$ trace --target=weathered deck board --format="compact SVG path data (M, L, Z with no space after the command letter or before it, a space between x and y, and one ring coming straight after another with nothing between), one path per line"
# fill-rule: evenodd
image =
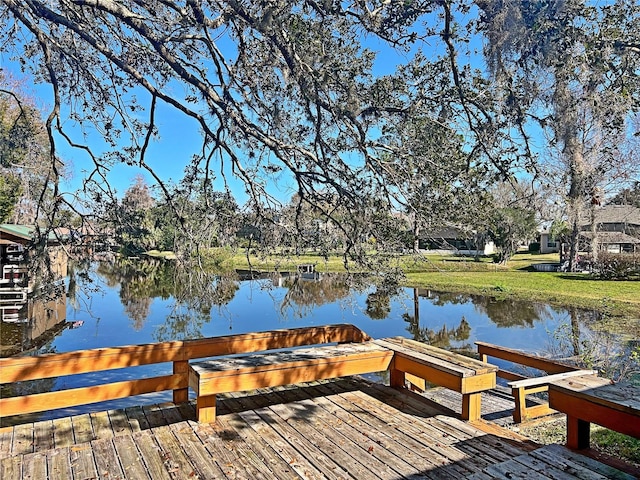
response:
M91 443L96 463L96 469L98 476L111 479L124 479L125 477L124 473L122 470L113 441L113 435L90 442Z
M78 415L72 417L25 424L0 431L0 477L4 480L35 478L39 480L73 478L174 480L179 478L292 480L303 479L451 479L532 478L549 479L596 478L632 478L603 464L556 446L538 448L515 434L483 421L472 423L462 421L449 411L416 394L353 378L321 382L220 396L218 422L211 424L196 423L194 404L165 404Z

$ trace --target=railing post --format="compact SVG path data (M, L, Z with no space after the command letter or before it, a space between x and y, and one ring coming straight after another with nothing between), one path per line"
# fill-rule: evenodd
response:
M180 403L184 403L188 402L188 377L189 365L188 360L179 360L173 362L173 374L180 374L184 375L185 379L185 386L181 388L175 389L173 391L173 402L177 404Z

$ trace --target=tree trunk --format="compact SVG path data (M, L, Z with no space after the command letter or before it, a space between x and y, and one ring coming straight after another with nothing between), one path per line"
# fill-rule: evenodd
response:
M418 220L418 216L414 213L413 228L413 253L418 254L419 252L419 242L420 228Z

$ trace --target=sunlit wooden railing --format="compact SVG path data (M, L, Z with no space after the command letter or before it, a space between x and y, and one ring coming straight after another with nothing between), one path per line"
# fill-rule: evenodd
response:
M598 374L594 371L580 370L576 367L556 361L504 347L483 342L475 342L482 361L487 362L489 357L498 358L516 364L529 367L546 373L546 375L530 378L501 368L497 373L499 377L507 379L512 390L515 406L513 414L514 422L518 423L555 412L547 403L541 400L541 404L527 405L526 395L548 392L548 383L563 375Z
M156 392L172 390L174 403L188 402L188 363L193 359L262 351L307 345L367 341L371 338L355 326L347 324L339 324L317 327L309 327L224 336L193 340L168 342L108 348L103 348L37 356L4 358L0 359L0 384L28 381L169 362L173 362L173 374L137 379L28 395L0 398L0 418L17 415L71 407Z
M478 341L475 342L480 359L484 362L487 362L489 357L505 360L509 362L543 371L549 374L553 374L574 371L577 367L559 362L547 358L529 354L516 350L484 342ZM529 377L506 370L500 369L497 375L510 381L523 380Z

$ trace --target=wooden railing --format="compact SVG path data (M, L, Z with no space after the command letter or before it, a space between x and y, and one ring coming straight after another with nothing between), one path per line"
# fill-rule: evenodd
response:
M496 358L508 361L512 363L534 368L545 372L548 374L562 373L576 370L578 367L556 361L543 357L526 353L521 351L484 342L478 341L475 342L480 359L484 362L487 362L488 357ZM522 380L529 378L520 374L512 372L508 370L500 369L497 374L499 378L504 378L511 381Z
M526 396L532 394L546 392L550 382L562 377L572 375L590 374L597 375L595 371L578 370L577 367L505 347L482 342L475 342L482 361L487 362L489 357L497 358L545 372L546 375L531 378L501 368L497 373L498 377L509 380L509 385L512 389L515 406L513 414L514 422L518 423L555 412L546 402L528 406Z
M0 384L28 381L169 362L173 362L173 374L142 378L50 392L10 397L0 399L0 417L10 416L65 408L161 391L172 390L174 403L188 402L188 363L193 359L319 344L368 341L370 337L355 326L346 324L319 326L215 337L193 340L156 343L121 347L103 348L37 356L0 358Z

